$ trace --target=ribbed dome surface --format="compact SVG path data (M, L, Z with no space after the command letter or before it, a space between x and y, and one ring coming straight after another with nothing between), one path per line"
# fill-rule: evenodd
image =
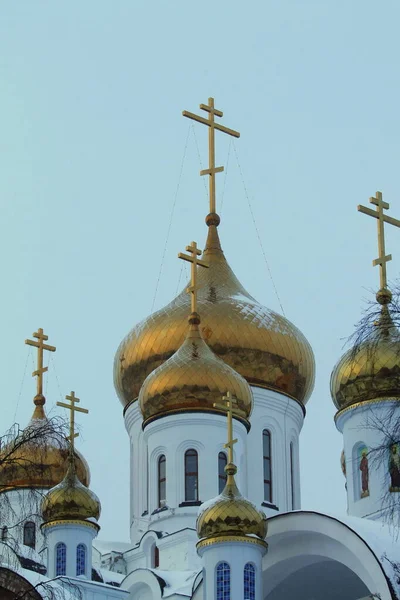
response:
M305 404L314 386L314 359L311 347L301 332L284 317L261 305L249 295L240 283L229 266L221 249L216 226L211 223L205 251L202 259L209 265L209 269L198 268L198 310L202 318L201 329L203 337L213 352L246 379L249 384L276 390ZM114 366L114 384L124 407L138 397L141 386L148 375L172 356L183 343L186 333L186 317L190 312L188 295L185 289L175 300L137 325L122 342L116 354Z
M196 524L197 534L200 540L214 538L255 536L261 540L264 540L267 534L267 519L265 513L257 509L255 505L241 495L236 485L234 478L236 471L235 465L227 464L226 471L228 476L226 486L220 495L213 499L203 504L200 508Z
M54 430L44 411L44 398L36 406L31 420L23 434L5 446L0 453L0 458L9 455L9 459L3 459L0 474L2 489L31 488L51 488L62 481L67 471L68 443L60 433ZM78 477L85 486L89 486L90 478L90 472L88 464L80 453L75 450L75 466ZM30 430L33 435L28 435ZM22 440L19 446L19 439Z
M334 404L339 410L361 402L383 398L400 398L400 333L390 317L390 308L385 304L382 308L381 316L374 331L369 338L360 344L358 348L352 348L346 352L338 362L331 375L331 393Z
M74 469L70 467L63 481L48 492L44 498L42 504L42 515L45 522L64 520L83 520L93 518L98 520L100 515L101 509L100 501L95 494L80 482L75 473Z
M199 329L200 320L196 314L191 316L186 339L176 353L147 377L139 393L139 404L145 423L156 417L176 412L191 411L209 411L222 413L213 405L221 402L222 396L229 391L235 398L237 407L242 411L244 419L248 419L252 409L252 392L246 380L213 353L202 338Z

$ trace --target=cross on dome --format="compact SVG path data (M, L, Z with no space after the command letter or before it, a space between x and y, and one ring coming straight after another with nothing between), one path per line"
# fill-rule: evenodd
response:
M233 415L243 416L243 412L237 408L236 403L236 399L229 390L222 399L222 403L214 403L214 407L221 410L225 412L227 416L227 427L228 431L227 442L223 447L228 449L228 464L233 464L233 446L238 440L233 438Z
M43 343L48 340L48 336L44 334L43 329L39 328L37 332L33 333L33 337L39 341L30 340L30 339L25 340L25 344L32 346L37 348L37 368L32 374L33 377L37 376L37 394L35 400L39 401L43 405L45 401L43 394L43 374L48 371L48 367L43 367L43 358L44 350L51 352L56 352L56 347Z
M386 255L385 250L385 238L384 223L386 222L400 228L400 221L384 214L384 209L388 210L390 205L382 200L382 193L378 191L376 193L376 197L370 197L369 202L377 207L376 211L360 205L357 206L358 211L373 217L377 219L378 245L378 249L379 255L377 259L373 260L373 266L380 265L380 291L387 290L387 274L386 263L392 259L392 254Z
M191 294L191 314L197 313L197 265L202 266L200 267L208 268L208 264L198 258L202 254L201 250L197 248L197 243L192 240L191 245L186 246L186 251L190 253L189 255L183 253L179 253L177 257L181 259L191 263L191 284L187 289L187 293Z
M57 402L57 406L67 408L70 412L70 434L67 439L70 441L71 447L71 456L73 456L74 444L74 439L79 436L79 433L75 433L75 412L79 412L83 413L88 414L89 410L75 406L75 404L80 402L80 399L75 396L75 392L71 390L71 395L66 395L65 399L70 401L70 404L62 402Z
M209 145L209 168L200 171L200 175L209 175L209 190L210 212L211 214L216 213L215 182L215 174L224 171L224 167L215 167L215 129L234 137L238 138L240 137L240 133L234 130L230 129L215 122L215 117L223 117L223 112L214 108L214 98L210 97L208 100L208 105L200 104L200 109L208 112L208 120L202 117L188 111L183 111L181 115L203 124L209 127L208 137Z

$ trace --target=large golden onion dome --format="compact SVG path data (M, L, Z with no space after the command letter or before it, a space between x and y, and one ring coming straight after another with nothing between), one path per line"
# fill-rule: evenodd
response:
M336 408L340 410L361 403L384 398L400 398L400 332L394 324L389 309L391 294L388 290L381 290L377 295L378 302L382 305L380 318L377 322L371 335L359 345L347 351L337 363L331 375L331 395Z
M192 313L189 318L189 328L183 343L174 355L148 375L140 390L139 397L139 406L143 416L145 425L156 418L165 415L184 411L225 413L214 407L214 403L220 403L222 397L228 390L235 398L237 407L243 415L243 421L247 426L252 407L252 392L245 379L212 352L202 337L199 329L200 319L198 313Z
M211 213L206 220L209 230L206 246L202 259L210 268L198 268L198 310L202 317L202 335L212 351L247 380L249 384L278 391L304 404L310 396L314 383L314 359L311 347L301 332L284 317L261 305L244 289L229 266L221 249L217 228L219 216ZM190 313L188 296L185 289L175 300L137 325L121 343L115 357L114 370L114 383L121 402L125 406L137 399L142 385L148 375L172 356L183 343L186 333L186 315Z
M25 430L3 447L0 453L1 466L0 471L1 491L23 488L51 488L61 482L67 471L68 443L61 433L54 428L51 420L47 418L44 408L45 399L41 394L34 398L35 408L32 418ZM79 452L75 451L75 463L77 476L84 485L88 487L90 480L90 471L87 462Z
M68 460L69 468L62 482L47 492L42 502L41 512L45 523L55 522L53 521L78 520L99 519L101 509L101 505L97 496L87 487L80 482L76 474L74 466Z
M203 503L200 507L196 524L197 534L199 538L198 547L227 540L238 539L255 543L260 543L266 546L265 538L267 534L267 518L264 512L260 510L252 503L241 495L236 485L234 476L238 468L233 464L229 462L225 469L227 476L227 481L224 489L220 495L210 501Z

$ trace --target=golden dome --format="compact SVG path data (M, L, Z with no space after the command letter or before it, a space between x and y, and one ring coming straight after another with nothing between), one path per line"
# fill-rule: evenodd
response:
M51 488L59 483L64 477L67 470L68 444L65 438L53 428L52 423L47 417L44 410L45 400L43 396L36 396L34 402L36 406L30 422L23 432L4 447L0 454L0 460L2 464L0 471L0 475L2 491L18 488ZM87 463L81 454L75 450L75 463L77 475L84 485L88 487L90 480L90 471ZM9 459L1 460L1 458L9 455ZM28 434L32 431L32 436Z
M234 476L238 469L230 462L226 467L227 481L224 489L219 496L201 505L196 524L197 534L200 540L198 546L204 545L208 542L222 541L227 538L246 538L250 541L266 544L264 540L267 534L267 518L264 512L257 509L255 505L241 495L236 485Z
M79 520L94 519L98 520L101 512L101 505L99 500L95 494L79 481L73 466L69 465L67 473L62 482L47 492L42 502L41 512L45 523L61 520Z
M145 424L161 415L185 411L211 411L226 414L214 407L214 403L221 403L221 397L228 391L236 398L237 408L243 412L243 419L246 424L252 409L252 392L245 379L212 352L202 337L199 329L200 317L195 313L189 317L189 328L184 342L174 355L151 373L144 382L139 394L139 406L143 416Z
M400 333L392 321L388 306L392 295L383 296L378 293L377 298L382 305L380 320L375 324L375 329L369 337L357 347L351 349L344 354L335 367L331 376L331 393L334 404L340 410L359 403L378 399L400 397Z
M210 268L199 268L197 273L198 291L198 310L202 318L202 335L212 351L247 380L249 384L278 391L305 404L312 391L314 383L314 359L311 347L301 332L286 319L255 301L242 286L227 263L220 245L217 228L220 218L216 215L208 215L207 220L209 230L207 242L202 258ZM137 325L122 342L116 354L114 366L114 383L122 404L126 406L137 398L142 385L148 375L172 356L184 342L186 331L186 315L190 312L188 295L185 289L175 300Z

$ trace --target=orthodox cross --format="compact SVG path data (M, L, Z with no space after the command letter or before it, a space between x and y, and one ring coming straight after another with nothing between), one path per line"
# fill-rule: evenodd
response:
M233 446L238 440L233 438L233 414L241 415L241 411L235 407L236 403L235 397L228 391L226 395L227 396L223 396L221 404L217 403L214 403L214 407L224 411L227 415L228 442L223 447L228 449L228 463L233 463Z
M71 442L71 453L73 452L74 446L74 439L79 436L79 433L75 433L75 412L87 413L90 412L86 409L75 406L75 404L80 402L80 399L75 396L75 392L72 390L70 395L66 395L66 400L70 400L70 404L62 402L57 402L57 406L66 408L70 410L70 434L67 439Z
M377 207L376 211L360 205L357 207L359 211L377 219L378 241L378 250L379 254L378 258L373 261L373 266L380 265L380 283L381 289L387 289L387 276L386 263L392 259L392 255L385 255L385 246L384 223L386 222L400 228L400 221L388 216L384 214L384 210L389 208L390 205L382 200L382 192L376 192L376 197L369 198L369 202Z
M198 258L202 254L201 250L197 248L197 242L192 241L190 245L185 248L190 254L179 253L177 257L191 263L191 283L186 292L191 294L191 312L196 314L197 310L197 265L202 266L200 267L208 268L208 265L203 261Z
M43 354L44 350L51 352L56 352L56 347L43 343L48 340L48 336L44 334L43 329L39 328L37 332L33 333L33 337L39 341L29 340L30 339L25 340L25 344L36 347L38 351L37 356L37 368L32 374L32 376L37 377L37 396L43 396L43 374L48 371L48 367L43 367Z
M202 117L187 111L183 111L182 115L205 125L209 127L208 137L209 145L209 168L200 171L200 175L209 175L209 189L210 213L216 213L215 187L215 174L218 173L223 172L224 168L222 167L215 167L215 130L217 130L237 138L240 138L240 133L221 125L214 120L215 116L219 117L223 117L223 112L214 108L214 98L208 98L208 105L200 104L200 108L208 113L208 119Z

